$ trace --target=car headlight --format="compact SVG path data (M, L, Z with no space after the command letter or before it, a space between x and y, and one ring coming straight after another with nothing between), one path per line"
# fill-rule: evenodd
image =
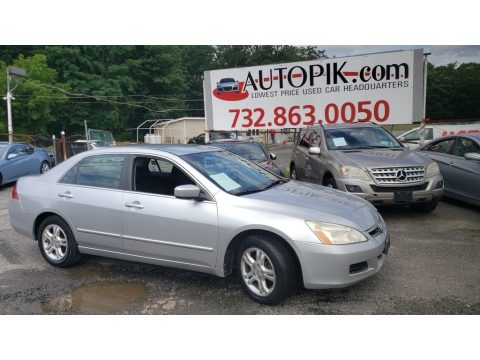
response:
M312 221L306 221L306 223L312 231L323 244L332 244L336 245L345 244L349 244L367 241L367 237L357 230L349 227L340 225L320 222Z
M426 173L426 177L429 177L434 176L440 174L440 170L437 163L435 162L433 162L429 165L428 165Z
M362 180L368 181L369 179L368 174L362 169L356 167L348 166L341 166L340 169L340 175L345 178L359 179Z

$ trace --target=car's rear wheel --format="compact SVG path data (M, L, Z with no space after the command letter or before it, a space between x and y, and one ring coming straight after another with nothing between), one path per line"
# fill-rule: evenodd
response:
M76 263L80 260L81 255L78 249L78 245L70 228L64 220L58 216L54 215L47 218L40 225L37 236L38 244L42 255L47 262L56 267L65 267L70 266Z
M43 161L45 162L42 162L40 169L40 174L43 174L49 171L50 169L50 165L47 161Z
M288 249L279 240L265 236L259 235L251 235L245 239L238 252L237 261L237 270L244 289L251 298L260 303L270 305L275 305L286 299L294 288L297 277L297 269L295 261Z
M432 201L421 203L410 204L411 209L417 212L428 213L434 211L438 205L438 200L432 200Z

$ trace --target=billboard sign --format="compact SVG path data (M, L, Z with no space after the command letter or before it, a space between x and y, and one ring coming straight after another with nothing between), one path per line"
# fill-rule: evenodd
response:
M423 49L374 54L271 65L206 71L204 75L204 92L207 130L237 130L264 129L300 128L316 124L341 124L357 122L375 122L383 125L398 124L408 124L421 121L423 114Z

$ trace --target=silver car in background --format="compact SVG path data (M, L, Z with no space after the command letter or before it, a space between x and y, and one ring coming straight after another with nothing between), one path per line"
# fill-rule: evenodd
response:
M419 149L419 151L438 163L445 182L445 196L450 197L479 206L480 206L480 134L467 134L463 135L445 137L425 145Z
M42 256L53 266L63 267L75 264L83 253L200 271L223 277L235 271L249 296L263 304L275 304L285 299L300 280L309 289L345 287L375 274L382 267L389 245L389 234L384 221L373 206L361 198L323 187L280 178L239 156L210 146L172 145L143 146L107 148L82 153L65 161L46 174L21 178L13 189L10 205L11 226L18 232L37 241Z
M290 167L291 179L300 179L349 192L365 199L376 205L389 204L409 204L414 210L426 212L434 211L443 192L443 179L436 163L423 154L409 150L402 146L395 137L380 126L372 124L347 124L345 125L317 126L307 128L302 131L294 147Z

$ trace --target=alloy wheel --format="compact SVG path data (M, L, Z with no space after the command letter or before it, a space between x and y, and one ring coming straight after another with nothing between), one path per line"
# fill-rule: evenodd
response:
M59 226L55 224L51 224L46 227L43 231L41 240L44 251L46 256L50 259L54 261L61 261L65 257L67 253L68 247L67 237L63 229Z
M274 291L276 280L275 270L272 262L266 253L258 248L252 247L244 250L241 260L241 274L244 281L250 291L257 295L263 297L269 295Z

